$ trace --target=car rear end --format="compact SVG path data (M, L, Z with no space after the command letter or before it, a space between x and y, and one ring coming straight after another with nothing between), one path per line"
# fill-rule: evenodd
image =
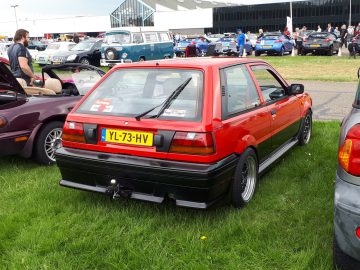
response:
M198 208L206 208L220 199L227 190L237 161L232 155L219 160L215 149L216 145L214 131L212 125L212 80L205 80L206 70L195 68L179 68L172 66L152 66L146 67L140 66L116 67L83 101L68 117L63 130L63 148L57 151L57 162L62 175L61 185L79 189L107 194L114 197L124 196L136 199L161 203L166 198L174 199L177 205Z
M270 35L266 35L260 40L259 40L256 42L255 51L257 54L268 53L277 53L281 52L281 48L283 47L283 40L281 39L281 35L273 34L268 34Z
M338 156L338 167L336 177L336 182L334 206L334 262L341 269L360 269L360 88L359 86L353 108L349 114L345 118L342 123L339 145Z
M193 41L189 40L181 40L183 41L179 41L176 46L175 45L174 51L177 57L181 57L185 56L186 52L186 47Z
M303 40L303 44L302 49L304 54L309 53L323 52L326 53L332 53L333 41L327 33L314 33L310 35L309 34L308 38Z

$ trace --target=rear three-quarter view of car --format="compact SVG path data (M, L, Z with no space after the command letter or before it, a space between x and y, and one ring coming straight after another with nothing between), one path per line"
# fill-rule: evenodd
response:
M301 84L289 84L265 61L234 58L202 58L194 59L162 60L137 63L126 63L114 67L68 115L63 131L63 147L56 151L57 163L62 175L61 186L106 194L115 198L120 196L160 203L167 199L174 201L179 206L198 208L207 208L218 202L228 200L236 207L243 207L253 198L260 174L291 148L297 144L304 145L310 141L312 126L312 101Z
M333 253L334 259L334 263L339 269L346 270L360 269L360 84L359 84L354 102L353 107L349 114L343 120L341 129L338 154L338 167L336 177L336 181L334 205L334 249Z

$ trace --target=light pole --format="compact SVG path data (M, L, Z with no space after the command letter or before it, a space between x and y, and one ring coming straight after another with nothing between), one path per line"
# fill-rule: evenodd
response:
M349 7L349 27L351 24L351 7L352 9L351 4L351 0L350 0Z
M18 30L18 23L17 18L16 7L18 7L18 5L11 5L12 8L14 8L15 17L16 21L16 27Z

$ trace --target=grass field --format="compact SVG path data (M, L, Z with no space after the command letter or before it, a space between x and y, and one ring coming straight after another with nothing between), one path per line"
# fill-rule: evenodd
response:
M48 167L40 167L31 161L13 157L0 159L0 269L205 269L317 269L331 269L332 263L333 197L336 166L336 154L339 129L339 122L315 122L313 137L309 145L302 147L298 146L293 149L265 175L261 178L255 198L245 209L239 210L226 206L206 211L178 208L170 204L159 205L127 200L112 201L101 195L63 188L58 185L60 175L56 166Z
M360 56L355 59L345 56L339 57L335 55L331 57L325 56L294 56L296 57L286 56L282 57L276 56L262 56L255 59L262 59L274 66L286 80L308 80L325 81L344 82L359 81L356 75L358 69L360 66ZM41 73L41 69L38 65L34 63L35 73ZM108 67L102 67L103 71L108 71ZM252 58L256 58L253 55Z

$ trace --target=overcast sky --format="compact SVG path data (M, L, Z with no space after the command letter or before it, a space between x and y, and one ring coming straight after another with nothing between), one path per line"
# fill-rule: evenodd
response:
M110 14L118 6L121 1L119 0L0 0L1 13L0 22L9 21L15 21L14 9L10 5L19 5L16 9L18 20L61 17L68 16L105 16ZM229 2L243 4L267 3L272 2L284 2L284 0L216 0L219 2ZM189 1L191 0L184 0Z

